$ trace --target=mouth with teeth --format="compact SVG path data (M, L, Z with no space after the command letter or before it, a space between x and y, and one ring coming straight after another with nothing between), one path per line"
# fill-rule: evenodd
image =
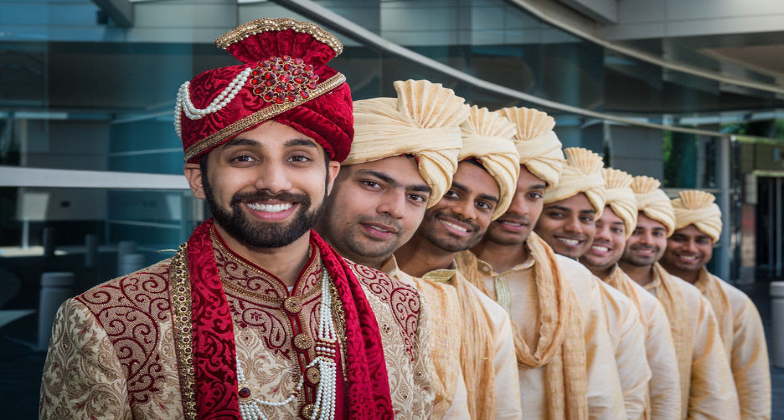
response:
M398 234L399 231L400 230L393 226L381 223L373 222L360 222L359 224L369 236L378 239L385 240Z
M514 219L497 219L498 224L505 230L514 233L519 233L527 229L529 225L529 223L525 221L522 221Z
M441 218L442 219L438 219L441 224L447 228L447 230L454 234L461 236L466 236L471 233L471 229L464 224L459 222L445 219Z
M273 203L267 202L249 202L244 203L245 207L252 211L252 212L256 217L265 221L277 221L285 219L291 214L292 214L297 206L297 204L288 202L277 202Z
M594 243L591 247L590 249L591 253L602 256L608 255L612 250L613 249L605 245L600 244L596 244Z
M577 239L561 237L556 236L555 239L562 243L562 244L566 245L570 247L575 247L579 246L585 242Z
M677 255L678 258L683 261L687 263L695 263L699 261L701 256L697 255Z

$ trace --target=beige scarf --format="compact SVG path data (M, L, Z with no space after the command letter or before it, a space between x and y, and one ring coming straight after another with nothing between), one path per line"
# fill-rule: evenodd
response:
M654 281L646 287L662 304L671 326L671 332L679 367L681 389L682 413L685 418L689 405L692 357L694 350L694 340L690 324L687 305L679 286L676 282L683 281L672 277L658 262L653 265L654 275Z
M546 393L548 397L548 420L581 419L588 419L587 392L587 378L584 327L579 302L567 280L560 275L555 255L551 248L535 233L531 233L526 242L526 246L535 262L534 272L538 295L540 335L533 352L522 336L520 327L513 323L516 352L519 368L532 369L544 367ZM485 287L483 278L477 269L477 259L473 254L467 252L459 254L458 267L471 282L495 299L494 293Z
M462 327L460 349L460 361L466 387L469 413L472 419L483 420L490 420L495 418L496 397L495 392L495 373L494 362L495 356L494 339L491 334L490 322L483 306L475 292L468 286L467 281L461 272L453 269L431 271L424 276L425 281L440 282L450 284L456 288L459 301Z
M719 278L711 274L703 267L700 271L699 278L694 284L701 292L704 297L709 301L714 311L716 316L720 334L728 359L731 355L733 336L733 319L730 304L728 298L722 289Z

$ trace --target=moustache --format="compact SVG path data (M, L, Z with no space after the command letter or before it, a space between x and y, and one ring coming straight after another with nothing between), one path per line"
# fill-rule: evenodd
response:
M377 217L376 218L370 217L362 217L358 219L358 223L373 223L373 222L382 224L390 226L394 228L398 232L402 232L403 230L402 224L398 221L393 218L389 217L385 217Z
M257 192L238 193L233 196L230 205L233 207L242 203L275 200L293 203L300 203L307 207L312 203L309 196L305 194L297 194L285 192L277 193L274 194L268 191L255 191Z
M526 216L505 215L500 218L494 221L494 223L506 222L517 223L521 224L530 225L530 217Z

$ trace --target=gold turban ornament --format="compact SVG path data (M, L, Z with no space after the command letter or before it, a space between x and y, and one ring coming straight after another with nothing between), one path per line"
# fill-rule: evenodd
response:
M412 155L416 157L420 174L431 189L431 196L428 204L429 208L440 200L451 184L452 178L457 168L458 157L462 144L460 125L468 116L469 108L464 99L456 96L453 90L425 80L394 81L397 98L378 98L354 101L354 139L349 156L342 164L347 165L359 164L402 155Z
M600 217L604 209L605 203L605 181L602 174L603 161L600 155L583 148L566 148L564 152L566 160L559 182L555 187L547 191L544 196L544 203L547 204L567 199L583 192L596 211L596 220Z
M674 230L675 222L675 216L673 208L669 198L660 188L661 184L658 180L647 176L637 176L633 178L631 187L636 197L638 212L642 212L645 216L661 223L665 226L668 232L667 237L671 236Z
M556 185L559 181L564 162L564 157L561 143L554 132L555 120L542 111L520 107L501 108L497 112L517 125L517 132L514 137L516 147L520 156L520 164L524 165L534 175L545 182L548 189Z
M458 157L458 161L473 157L477 159L498 184L500 192L499 202L493 213L492 217L493 221L504 214L508 208L515 193L520 170L519 163L519 155L512 140L516 130L515 125L496 112L491 112L486 108L480 108L474 106L470 108L469 117L461 126L463 141L463 146Z
M638 211L635 195L630 186L633 179L631 175L621 170L609 168L604 168L603 175L605 180L606 206L609 206L616 215L621 218L625 226L625 236L627 240L636 228Z
M689 190L679 192L679 198L674 199L671 203L674 210L675 218L675 230L681 229L693 224L698 230L711 238L714 242L718 242L721 234L722 228L721 212L719 207L715 202L715 196L707 192L696 190Z

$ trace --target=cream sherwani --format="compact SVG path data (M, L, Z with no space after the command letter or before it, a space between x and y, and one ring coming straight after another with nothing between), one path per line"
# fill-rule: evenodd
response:
M615 351L615 357L621 384L626 414L628 419L632 420L645 419L648 394L648 387L651 376L651 371L647 362L645 346L645 332L641 323L639 311L629 298L619 291L602 282L591 274L586 268L584 275L593 277L599 285L606 312L608 324L608 332Z
M461 274L455 270L437 270L427 274L422 278L414 277L400 270L393 256L384 263L382 270L391 277L414 286L423 291L421 297L428 305L428 311L434 314L439 311L460 310L456 303L454 308L442 308L433 305L433 296L427 296L429 288L421 287L422 282L434 282L449 285L456 281L465 281L470 291L476 294L489 321L495 349L494 366L495 373L496 419L519 419L523 417L521 404L518 392L519 387L517 375L515 375L516 359L510 318L506 311L464 279ZM461 370L453 400L443 419L469 419L467 400L467 392ZM454 331L455 320L449 325L430 325L433 331ZM448 337L432 334L430 339L450 341ZM436 322L448 322L449 318L436 316ZM442 348L437 343L432 342L431 349ZM459 365L455 368L460 369Z
M761 319L756 307L747 295L733 286L713 275L703 268L695 285L711 301L716 314L725 349L729 356L731 368L737 390L742 419L771 419L771 383L767 348ZM711 279L716 281L720 287L716 289L716 296L708 296L705 287Z
M586 357L588 410L590 419L626 419L622 389L614 356L615 352L608 332L605 308L603 303L601 286L588 271L589 276L584 275L585 268L577 262L556 254L561 274L567 279L579 302L584 324L584 333ZM535 260L530 256L526 261L503 273L496 273L490 265L483 261L478 261L478 271L484 278L486 287L500 295L499 289L508 290L512 304L507 308L514 322L521 328L522 338L529 343L535 343L538 336L538 297L534 276ZM526 419L548 420L547 403L547 396L545 392L545 372L543 368L530 369L518 368L520 388L520 395Z
M661 303L641 286L632 280L616 265L608 278L617 277L616 281L623 282L622 290L638 308L641 322L645 330L645 347L646 355L652 376L649 385L649 412L651 420L666 420L679 418L681 411L681 400L679 390L680 385L676 354L671 335L669 322Z
M697 288L676 276L672 276L685 301L688 312L688 320L693 339L693 348L691 362L688 391L682 406L683 418L725 420L740 419L740 412L737 393L725 350L722 344L715 315L708 301ZM654 280L643 287L655 296L662 282L658 274L658 270L654 270Z

